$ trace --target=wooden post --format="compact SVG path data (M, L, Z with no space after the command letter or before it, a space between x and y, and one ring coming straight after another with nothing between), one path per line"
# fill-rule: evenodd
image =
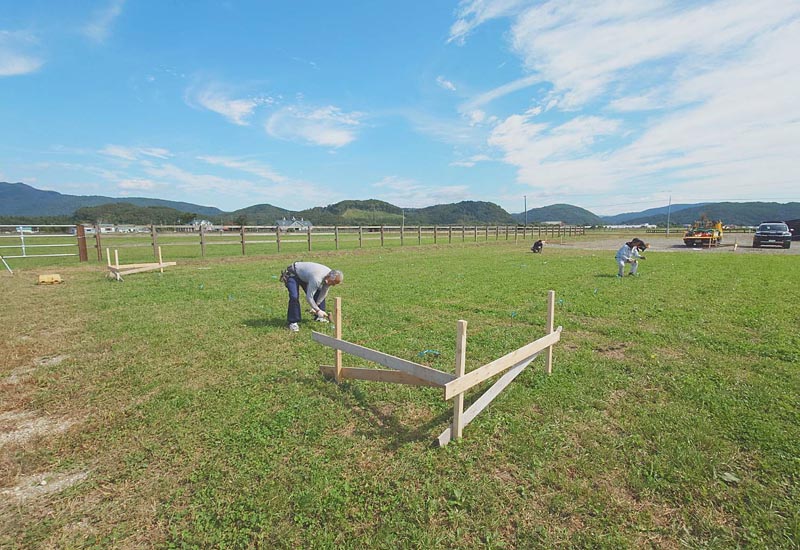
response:
M76 227L76 233L79 255L79 262L84 262L88 261L88 256L86 239L84 226L79 223Z
M465 225L462 225L462 242L465 242Z
M339 248L339 233L338 226L335 226L334 228L335 244L335 249L338 250Z
M96 245L95 243L96 248L98 261L102 261L102 254L101 235L98 226L94 226L95 230L95 237Z
M385 246L384 245L384 226L383 223L380 227L380 237L381 247Z
M157 235L156 226L153 224L151 224L151 238L154 255L154 256L157 260L158 239Z
M496 232L495 230L496 236L496 241L499 240L499 233L500 233L499 229L499 225L500 224L496 225Z
M307 233L308 251L310 252L312 249L312 238L311 233L312 235L312 229L310 225L307 229Z
M400 245L403 246L404 242L404 225L401 225L400 230Z
M554 332L554 315L555 295L555 291L551 290L548 293L547 331L549 334ZM545 371L548 375L552 373L553 347L552 345L547 348L547 353Z
M449 225L448 228L448 243L451 243L452 241L452 225Z
M477 229L477 225L475 225L474 228L473 232L474 234L474 242L477 242L477 235L478 231Z
M418 228L418 245L421 245L421 225L419 225Z
M515 225L514 230L514 237L515 245L518 241L518 227L519 226Z
M276 236L277 253L281 251L281 233L280 226L276 226L275 230Z
M341 322L342 317L341 308L341 297L335 297L335 337L337 340L341 340L342 332ZM335 353L335 380L338 384L341 380L342 358L342 350L337 349Z
M158 248L158 261L160 268L160 273L164 274L163 273L163 268L162 251L160 245Z
M434 244L437 244L437 238L438 226L436 225L434 225L433 232L433 236Z
M245 254L245 245L246 241L245 234L245 227L243 224L240 228L241 245L242 253L243 257Z
M456 378L463 377L465 373L467 321L460 319L457 323L457 334L455 364L455 374ZM459 439L462 437L464 421L463 417L464 395L464 391L455 396L454 405L454 412L452 424L452 433L453 439Z
M488 243L489 237L489 228L488 223L485 227L485 239Z
M205 257L205 249L206 245L205 240L205 225L200 224L200 239L201 253L201 257Z
M359 248L362 248L363 246L363 227L361 226L359 226L359 232L358 236L359 242Z
M115 266L118 270L119 268L118 249L115 249L115 255L114 253L115 261Z

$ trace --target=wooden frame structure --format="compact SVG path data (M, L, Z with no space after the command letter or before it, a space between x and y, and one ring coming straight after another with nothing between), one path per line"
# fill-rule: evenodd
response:
M158 263L146 263L130 264L120 265L118 250L114 248L114 263L112 266L110 251L108 248L106 249L107 261L107 266L109 271L109 275L113 277L118 281L123 280L122 276L137 273L159 269L162 274L164 267L177 265L177 262L163 262L161 249L160 245L157 249L158 253Z
M473 370L466 372L466 348L467 322L461 319L457 323L455 375L393 356L343 340L341 336L341 298L336 297L335 320L335 337L312 331L313 340L335 350L335 366L319 366L323 375L334 378L337 383L345 379L352 379L444 388L444 400L454 399L453 419L450 426L440 434L434 443L442 447L452 440L461 438L465 427L481 412L542 352L546 352L545 373L552 374L553 346L560 341L562 326L554 328L554 314L555 292L551 290L548 294L547 323L547 335ZM380 364L393 370L349 367L342 366L342 352ZM465 392L502 373L501 377L465 410L464 401Z

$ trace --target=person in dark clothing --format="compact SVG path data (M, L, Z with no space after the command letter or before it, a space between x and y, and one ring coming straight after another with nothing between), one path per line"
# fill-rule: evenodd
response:
M541 253L543 249L543 246L546 242L542 240L538 240L532 245L531 249L533 253Z

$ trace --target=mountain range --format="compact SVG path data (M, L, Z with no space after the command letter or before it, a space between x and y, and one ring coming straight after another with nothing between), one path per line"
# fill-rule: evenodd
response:
M558 221L573 225L630 225L647 223L661 225L685 225L701 218L720 219L726 224L755 225L765 220L800 219L800 203L751 202L741 203L730 202L679 204L610 216L599 216L585 209L570 204L555 204L511 214L492 202L469 201L418 208L401 208L379 200L346 200L335 204L298 211L292 211L268 204L260 204L230 212L211 207L184 202L138 197L110 197L94 195L70 195L36 189L23 183L0 182L0 223L29 222L44 218L57 219L64 223L85 222L134 223L182 223L193 217L204 218L216 223L256 225L270 225L283 218L306 219L317 225L365 225L386 224L431 225L540 223Z

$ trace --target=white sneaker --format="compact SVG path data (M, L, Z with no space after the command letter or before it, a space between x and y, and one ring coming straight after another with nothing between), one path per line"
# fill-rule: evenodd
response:
M291 323L288 325L288 329L293 332L299 332L299 327L298 323Z

